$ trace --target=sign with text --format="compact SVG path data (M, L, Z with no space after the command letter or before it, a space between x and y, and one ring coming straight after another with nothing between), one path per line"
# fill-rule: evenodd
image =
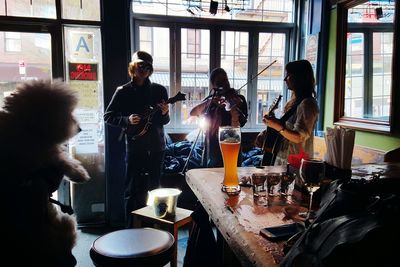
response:
M98 87L98 82L94 81L84 81L74 80L69 83L71 89L76 91L78 93L79 101L79 107L82 108L94 109L94 110L98 109L99 104Z
M74 58L78 58L93 59L93 33L75 32L70 32L70 44L69 48L71 56Z
M97 71L98 67L97 64L81 63L73 63L69 62L68 64L69 68L69 79L72 80L98 81Z
M95 124L82 124L80 125L82 130L77 136L75 140L76 141L75 145L77 154L87 154L98 153L97 131L97 125Z

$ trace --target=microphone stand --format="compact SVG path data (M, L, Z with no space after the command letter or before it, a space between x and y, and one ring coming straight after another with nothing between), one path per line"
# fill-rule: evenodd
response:
M184 166L181 172L181 174L185 175L189 160L197 143L199 136L204 132L200 127L197 135L193 144L191 148ZM214 90L213 94L211 94L204 99L206 102L210 97L211 99L211 100L207 105L205 110L204 115L207 115L209 110L211 106L212 100L213 99L217 96L218 88L217 91L214 87L213 91ZM201 166L204 167L204 156L206 149L206 148L204 145L203 149L202 154ZM207 140L206 139L205 145L209 145L209 141ZM208 153L208 148L207 151Z

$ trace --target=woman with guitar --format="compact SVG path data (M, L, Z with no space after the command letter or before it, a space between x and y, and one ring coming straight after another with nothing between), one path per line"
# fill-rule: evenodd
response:
M319 112L318 104L315 98L315 80L313 70L311 64L306 60L291 61L285 66L286 74L284 80L288 88L292 93L291 99L286 104L284 108L285 114L279 119L275 118L272 114L266 114L263 119L264 124L267 126L267 130L260 133L257 138L256 145L263 148L264 156L262 165L283 165L287 164L288 154L298 154L303 151L309 156L313 157L313 130L315 126Z
M131 215L131 211L145 206L148 191L160 186L160 181L165 153L164 125L170 121L168 103L167 105L168 93L164 86L151 82L149 78L153 71L153 59L151 55L143 51L138 51L133 54L132 60L129 64L128 71L131 81L124 85L118 87L113 96L105 112L104 117L105 122L109 125L121 128L124 136L125 134L126 151L125 160L126 164L125 175L125 187L124 198L126 227L132 227Z
M208 128L206 131L206 143L207 159L206 163L207 167L223 167L223 162L218 140L218 130L220 126L238 126L243 127L247 121L248 114L247 109L247 103L245 97L237 93L235 89L231 88L226 71L221 68L216 68L210 72L210 81L212 88L208 97L201 103L193 108L190 113L191 116L200 116L204 115L208 123Z

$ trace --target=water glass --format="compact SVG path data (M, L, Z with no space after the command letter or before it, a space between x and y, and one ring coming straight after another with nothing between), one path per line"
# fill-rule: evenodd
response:
M296 174L292 173L286 173L286 172L281 174L280 192L280 195L283 196L289 196L293 194L293 191L295 186L295 182Z
M254 204L256 205L265 206L268 204L267 185L267 177L266 173L253 173L251 177L252 179L253 196Z
M281 178L281 174L279 173L267 173L267 187L268 195L271 196L275 196L279 195L280 184Z

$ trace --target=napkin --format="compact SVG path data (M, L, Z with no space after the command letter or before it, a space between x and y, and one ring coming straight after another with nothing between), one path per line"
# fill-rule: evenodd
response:
M344 127L335 126L334 128L328 127L326 128L325 137L325 141L327 149L327 152L325 156L325 161L329 164L338 168L345 169L351 169L352 158L354 146L355 136L355 131Z

